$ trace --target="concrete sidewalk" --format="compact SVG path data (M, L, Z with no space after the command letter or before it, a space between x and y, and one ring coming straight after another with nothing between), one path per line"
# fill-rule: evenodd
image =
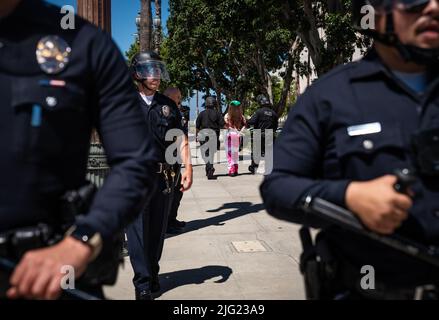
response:
M225 300L238 299L304 299L303 280L298 268L298 261L301 250L301 246L298 236L299 226L277 220L268 215L264 209L258 188L263 178L263 175L250 175L247 170L249 160L240 165L240 176L231 178L227 176L227 167L225 163L215 164L217 180L206 180L204 166L200 164L194 166L194 181L192 189L184 195L179 212L178 220L188 221L184 234L167 237L161 262L160 281L163 294L157 299L192 299L196 300L213 299ZM134 289L131 281L133 273L128 257L125 266L121 268L117 284L104 290L110 299L134 299ZM192 140L191 147L195 146ZM244 159L249 159L248 154Z

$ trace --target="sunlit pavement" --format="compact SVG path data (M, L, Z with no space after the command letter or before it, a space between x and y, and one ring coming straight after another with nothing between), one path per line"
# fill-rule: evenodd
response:
M265 212L259 192L259 187L264 175L250 175L247 169L249 164L248 151L239 167L240 176L234 177L227 176L227 168L223 149L219 155L223 162L215 165L217 180L207 180L201 159L195 157L195 143L192 136L191 146L193 150L194 170L194 183L192 189L184 195L179 212L178 219L188 222L183 234L167 236L161 261L160 282L162 289L158 299L193 299L197 300L214 299L224 300L237 299L255 299L259 300L280 299L304 299L303 281L298 266L301 246L298 235L299 226L274 219ZM128 257L120 271L116 286L106 288L106 295L111 299L134 299L134 289L132 283L133 272Z

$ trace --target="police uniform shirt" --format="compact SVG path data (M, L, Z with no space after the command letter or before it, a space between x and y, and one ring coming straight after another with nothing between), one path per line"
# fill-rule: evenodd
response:
M272 129L276 132L278 125L278 117L275 111L270 108L266 107L260 107L254 114L248 122L248 126L252 126L256 129L261 129L263 130L268 129Z
M205 110L200 113L196 120L196 126L197 130L208 129L219 130L223 128L225 123L223 118L221 114L214 108L206 108Z
M145 193L152 188L148 179L152 166L154 144L145 125L134 88L124 59L109 36L79 17L75 17L75 29L62 30L60 24L61 19L60 8L38 0L23 0L11 15L0 20L0 231L57 220L61 214L58 204L60 196L68 190L77 189L85 183L89 147L92 127L96 127L101 137L111 171L87 215L78 219L76 224L100 232L104 238L111 238L139 213L139 205Z
M167 141L166 136L167 132L172 129L178 129L175 134L184 134L185 131L183 127L181 114L175 102L171 99L158 92L155 92L151 105L148 105L143 98L139 95L141 107L144 113L145 120L151 128L153 137L158 147L157 153L157 157L161 163L166 162L165 156L166 150L174 141Z
M338 67L321 78L302 95L291 111L282 133L274 150L274 166L272 172L260 186L267 210L273 215L296 222L326 227L322 222L311 218L305 219L303 215L295 211L303 197L308 194L325 199L338 205L345 206L345 192L350 181L365 181L394 173L395 169L412 168L416 167L411 146L412 135L422 129L439 128L439 70L430 70L431 80L428 88L421 97L384 66L375 51L371 51L363 60ZM326 234L341 256L345 256L357 265L366 263L373 265L380 279L401 283L413 281L431 280L433 276L437 278L437 272L415 262L398 252L389 250L356 235L335 228ZM408 218L396 232L426 244L439 244L439 178L420 177L412 189L416 195Z

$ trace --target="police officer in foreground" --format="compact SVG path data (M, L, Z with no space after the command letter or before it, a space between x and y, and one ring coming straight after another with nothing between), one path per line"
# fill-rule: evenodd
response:
M205 100L205 109L198 116L196 120L196 135L197 139L200 143L202 156L206 164L205 171L206 169L206 175L209 180L215 179L214 173L215 169L213 164L214 162L214 156L216 152L220 147L220 143L219 138L221 129L223 129L225 124L223 117L216 107L217 103L216 97L212 96L208 96ZM216 136L216 144L208 143L211 136L202 131L204 129L208 129L213 130ZM211 146L215 147L216 150L212 150Z
M252 134L252 162L248 169L253 175L256 171L259 165L260 159L255 159L253 144L255 143L255 138L260 144L260 153L261 157L265 157L265 139L267 131L271 131L273 139L276 131L278 127L278 116L274 110L272 109L272 105L269 100L266 96L261 94L256 97L256 100L260 107L247 122L248 126L253 127ZM261 137L258 140L258 134ZM272 146L272 143L268 145Z
M370 230L379 234L404 236L426 245L439 245L439 171L438 167L439 91L439 2L435 0L353 1L358 24L361 28L361 6L368 4L375 8L376 29L365 31L375 39L374 47L362 60L339 67L322 77L303 94L291 112L274 149L274 169L261 186L261 192L268 212L273 216L307 226L322 228L317 238L318 253L323 260L335 262L336 272L329 274L322 272L326 278L319 285L329 287L333 298L348 299L412 299L418 292L418 297L425 298L428 290L437 297L438 270L393 250L339 228L331 226L312 216L305 216L302 211L297 210L305 196L319 197L348 209ZM417 181L406 195L396 192L394 169L417 169ZM373 291L363 287L361 281L361 268L366 265L373 267L375 279Z
M153 137L159 147L158 154L159 159L155 166L155 181L157 186L152 196L152 201L147 203L134 223L127 227L128 249L134 273L133 281L137 300L152 300L152 293L157 293L160 289L158 276L159 272L159 261L162 253L168 218L170 211L175 187L177 183L180 167L179 161L172 163L175 149L172 145L177 143L185 169L181 174L180 191L185 192L192 186L192 165L190 161L190 151L187 137L182 126L182 119L177 106L174 101L158 92L161 80L170 81L165 65L155 52L149 51L136 54L132 59L131 64L132 75L139 92L139 104L144 114L145 126L151 127ZM174 137L178 137L177 142L167 137L168 130L176 129L175 135L170 133Z
M62 292L61 281L67 266L77 279L75 287L102 298L102 284L114 284L117 275L119 250L112 245L119 243L120 230L138 215L141 200L152 187L150 180L154 150L154 145L143 120L124 59L109 36L76 15L75 30L62 30L60 8L39 0L5 0L0 2L0 174L0 298L53 299L60 297ZM102 188L93 199L85 179L92 126L96 128L103 143L111 170ZM116 259L109 261L100 258L108 254ZM90 276L89 272L95 263L95 273ZM90 208L84 204L88 201L92 202ZM78 217L71 214L82 213Z

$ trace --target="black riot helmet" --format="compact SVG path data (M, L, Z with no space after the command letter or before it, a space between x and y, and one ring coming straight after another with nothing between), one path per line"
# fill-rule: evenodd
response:
M355 27L362 33L372 37L375 40L396 48L404 59L408 62L413 62L417 64L430 66L439 64L439 48L432 48L428 49L402 43L398 37L394 30L394 21L393 10L396 9L411 13L419 13L423 11L425 7L429 4L431 0L352 0L353 19ZM369 9L373 9L372 14L383 15L385 16L386 29L384 33L379 32L365 24L366 14L371 14Z
M259 107L271 107L271 105L270 101L265 95L261 94L256 97L256 99L257 103L261 106Z
M208 108L212 108L216 106L217 104L217 102L216 97L212 96L208 96L205 100L205 107Z
M158 54L152 51L146 51L138 53L132 58L130 66L132 75L135 80L140 81L145 80L149 78L158 79L165 81L169 81L170 79L165 65Z

